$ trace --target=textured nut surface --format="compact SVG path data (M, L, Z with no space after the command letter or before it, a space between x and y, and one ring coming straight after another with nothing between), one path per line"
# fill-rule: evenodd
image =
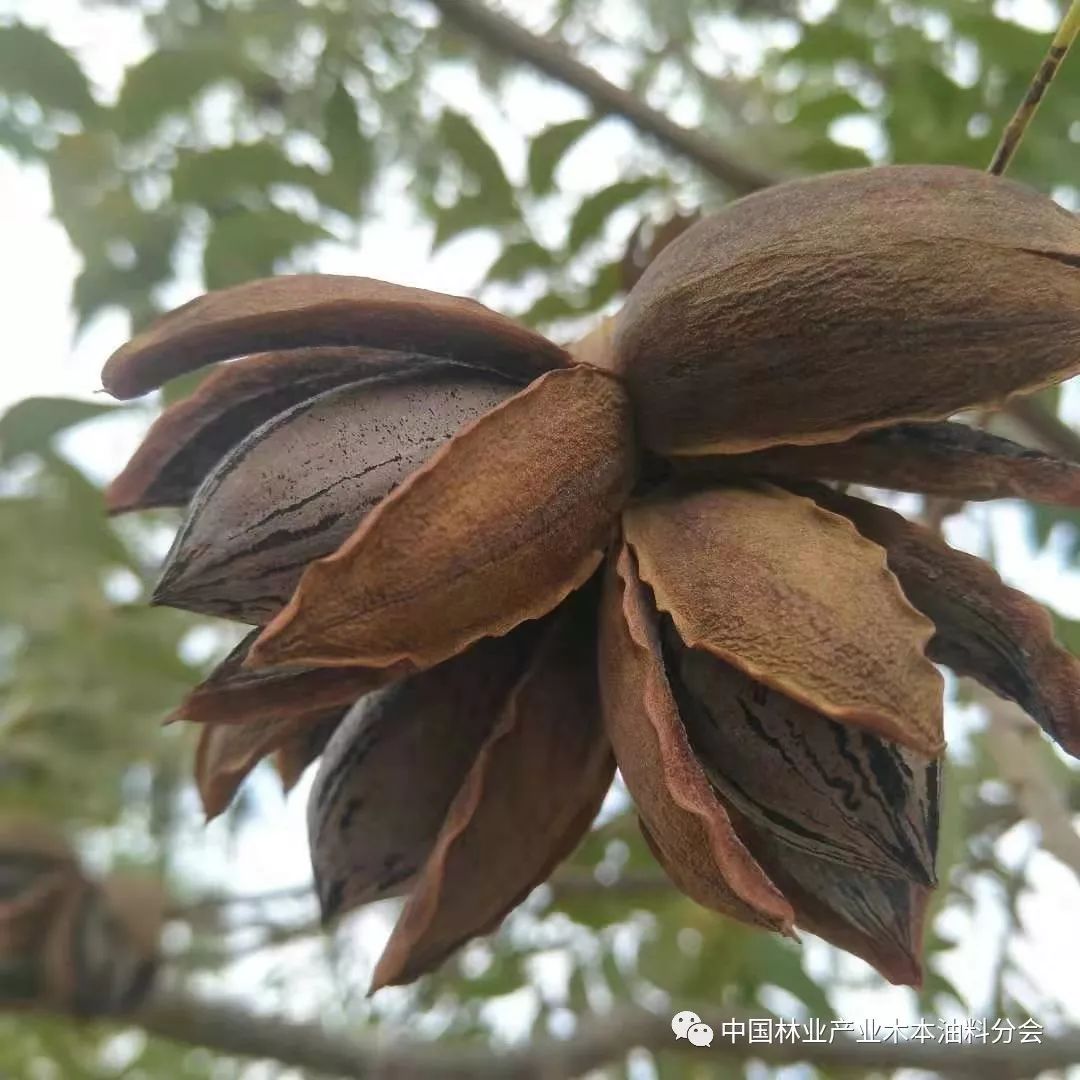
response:
M1057 382L1080 369L1080 223L1049 199L1016 183L965 169L941 166L902 166L850 171L779 185L743 199L691 228L665 249L635 286L617 320L615 365L629 381L644 444L660 453L744 452L779 443L829 443L900 419L940 419L966 407L999 402L1012 393Z

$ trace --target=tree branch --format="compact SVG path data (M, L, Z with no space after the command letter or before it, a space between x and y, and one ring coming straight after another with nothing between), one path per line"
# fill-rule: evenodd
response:
M315 1024L294 1022L277 1016L256 1015L228 1002L196 998L176 992L160 992L133 1019L152 1034L182 1043L206 1047L234 1056L272 1060L325 1075L353 1078L396 1078L453 1080L477 1077L513 1080L542 1080L577 1076L623 1057L632 1048L696 1055L700 1062L757 1060L774 1065L807 1063L827 1068L862 1070L913 1068L959 1074L991 1073L995 1077L1019 1077L1080 1062L1080 1031L1044 1038L1040 1043L981 1043L950 1045L933 1042L861 1042L843 1031L832 1035L832 1042L776 1042L749 1044L743 1039L732 1042L721 1037L721 1024L728 1019L749 1019L749 1014L723 1012L703 1005L696 1011L713 1026L716 1036L712 1047L698 1047L674 1038L668 1017L632 1007L599 1018L583 1019L576 1034L567 1040L540 1039L524 1047L496 1053L484 1049L446 1043L419 1044L404 1033L396 1043L384 1031L380 1036L360 1037L332 1033Z
M600 881L591 871L569 867L562 867L555 871L546 883L557 896L599 893L647 893L669 891L672 887L670 879L660 872L632 872L620 874L613 882ZM311 882L256 893L236 894L223 893L206 895L192 900L173 904L168 910L168 918L187 920L197 919L205 914L215 914L225 908L266 905L283 901L316 901ZM294 925L279 928L290 934L296 929ZM252 924L245 924L242 929L250 929Z
M1041 734L1017 706L997 699L981 687L975 687L972 694L988 714L986 734L987 747L996 762L1001 779L1012 787L1018 805L1023 812L1040 830L1042 848L1055 857L1080 879L1080 833L1073 827L1069 803L1047 772L1026 735L1030 733L1041 742Z
M1062 421L1037 401L1031 398L1015 398L1006 403L1006 411L1028 429L1045 449L1069 460L1080 461L1080 434Z
M314 905L315 895L311 881L255 893L220 893L207 895L190 900L174 903L167 911L168 918L188 919L210 913L214 913L224 908L247 906L256 906L283 901L297 901L310 900Z
M623 116L641 132L692 161L738 194L745 194L777 182L780 178L735 159L708 137L677 124L630 92L610 82L566 52L564 46L535 35L509 19L472 0L429 0L447 21L493 50L521 61L582 94L599 114Z
M607 882L599 880L591 871L565 867L556 871L546 882L556 900L575 896L603 894L627 896L639 895L643 896L671 894L674 887L666 874L651 871L625 872L613 881Z

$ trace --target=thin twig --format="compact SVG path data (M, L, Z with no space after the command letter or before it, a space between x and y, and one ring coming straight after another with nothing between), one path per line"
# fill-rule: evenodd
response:
M445 20L494 50L522 61L583 95L598 113L621 116L642 132L697 164L736 193L744 194L777 182L779 177L748 164L731 155L708 136L677 124L632 93L612 83L572 56L563 45L534 34L502 15L473 0L429 0Z
M169 908L168 918L185 919L224 908L238 906L259 905L284 901L298 901L311 899L313 903L315 898L312 884L307 882L254 893L225 893L208 895L186 902L180 902Z
M988 170L992 175L1002 175L1008 167L1049 86L1055 77L1064 59L1080 30L1080 0L1072 0L1043 60L1028 89L1027 93L1008 124L995 151Z
M1073 826L1068 801L1048 774L1038 756L1037 747L1041 741L1034 726L1017 706L998 699L980 687L973 687L972 695L988 714L986 737L987 748L997 764L1000 778L1012 788L1018 805L1023 812L1040 830L1042 848L1057 859L1080 879L1080 834ZM1027 737L1029 731L1036 741Z
M187 969L202 968L212 968L218 970L224 965L234 963L265 950L291 944L321 935L326 929L318 918L290 924L267 924L242 927L245 933L255 931L251 939L240 944L220 947L206 947L198 945L187 951L172 957L173 962Z
M1006 919L1006 923L1001 932L992 982L993 994L990 1011L993 1016L1003 1016L1008 1014L1006 996L1006 978L1010 969L1011 947L1021 926L1019 903L1028 882L1027 873L1031 853L1029 852L1015 871L1007 876L1003 882Z
M591 871L564 868L554 873L547 883L556 901L575 896L601 894L649 897L655 895L674 895L672 882L664 873L654 871L627 872L610 882L600 881Z
M1044 1036L1040 1042L949 1044L926 1042L861 1041L842 1030L829 1035L829 1042L773 1042L748 1044L744 1037L733 1042L723 1037L722 1023L732 1019L746 1021L750 1016L711 1005L697 1005L696 1012L715 1029L715 1042L705 1049L674 1038L669 1017L630 1006L606 1016L583 1017L575 1034L568 1039L540 1038L523 1047L492 1051L483 1047L419 1042L408 1033L395 1041L386 1030L367 1036L332 1032L317 1024L296 1022L277 1016L254 1014L228 1001L200 999L178 992L161 991L131 1019L153 1035L238 1056L274 1060L321 1075L422 1080L480 1077L533 1080L576 1077L623 1058L636 1047L655 1053L683 1053L709 1071L723 1061L759 1060L772 1065L807 1063L830 1069L850 1069L862 1075L872 1071L913 1068L956 1075L1019 1077L1080 1063L1080 1031Z
M1040 443L1044 449L1068 460L1080 461L1080 434L1033 398L1018 397L1008 401L1007 412L1028 429Z

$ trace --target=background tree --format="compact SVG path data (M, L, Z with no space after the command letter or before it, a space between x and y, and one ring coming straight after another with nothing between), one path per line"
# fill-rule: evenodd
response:
M66 20L29 4L0 19L0 149L49 180L54 210L82 263L70 297L81 332L123 313L133 327L196 292L279 271L313 268L373 273L394 254L395 229L430 236L432 255L454 286L563 340L618 301L650 255L688 217L785 176L887 161L953 162L982 168L1041 57L1058 9L973 0L687 0L567 0L495 10L472 0L309 0L88 0ZM576 1071L602 1063L632 1075L695 1073L706 1058L673 1054L664 1012L691 1006L704 1015L850 1016L854 1005L939 1015L1034 1017L1057 1036L1040 1047L926 1048L838 1044L809 1055L823 1071L994 1061L1004 1076L1080 1060L1077 1002L1059 998L1025 955L1026 897L1059 897L1062 940L1079 946L1074 925L1080 842L1069 817L1080 805L1078 772L1007 712L991 713L959 685L952 718L949 792L925 988L886 995L865 967L817 944L804 948L715 919L666 886L617 796L575 858L502 929L414 988L361 999L387 913L363 913L323 938L304 888L245 894L229 860L303 812L297 795L283 816L263 776L219 828L203 834L189 780L192 733L156 723L232 642L211 622L143 605L176 518L165 511L110 523L102 515L98 482L118 466L123 433L150 421L154 406L37 398L14 403L0 422L0 809L60 823L93 871L131 866L162 879L171 898L165 941L167 989L127 1026L83 1025L58 1017L0 1013L0 1075L61 1077L239 1075L248 1067L171 1041L357 1076L383 1066L465 1075ZM1005 572L1036 555L1063 640L1080 649L1080 513L1055 509L924 507L909 499L901 505L943 523L961 545L1012 553ZM1010 171L1077 208L1080 64L1066 65ZM989 422L1023 439L1077 457L1080 439L1057 417L1080 414L1069 387ZM118 19L132 28L139 56L111 66L112 86L86 74L109 45L67 47ZM707 1075L743 1075L748 1052L774 1065L791 1058L776 1047L721 1053L715 1044ZM324 1026L289 1029L263 1018L269 1009ZM993 962L965 975L974 941ZM519 1041L516 1056L491 1057L508 1038Z

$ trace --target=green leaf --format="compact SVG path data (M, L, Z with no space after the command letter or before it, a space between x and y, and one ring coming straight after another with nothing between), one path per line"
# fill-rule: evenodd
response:
M216 289L273 273L277 262L291 254L296 248L328 238L329 234L320 225L308 222L283 210L273 208L259 212L239 210L217 219L214 223L204 253L204 269L206 288Z
M463 233L478 228L494 228L506 221L505 214L501 214L498 206L494 205L482 195L470 195L462 197L454 204L448 208L436 208L435 213L436 228L431 249L433 253L454 238Z
M505 218L515 205L513 191L497 155L473 124L469 118L453 110L445 110L440 120L439 133L448 150L458 158L464 170L478 182L479 190L476 194L490 202L492 216Z
M532 140L528 157L528 173L530 186L535 193L541 195L550 192L554 186L554 174L559 164L572 145L597 122L595 117L585 117L549 127Z
M832 1018L833 1010L825 990L805 972L801 950L792 947L791 943L775 937L765 937L759 942L753 943L753 965L760 980L786 990L806 1005L811 1016L822 1018Z
M44 152L35 139L36 125L27 124L18 117L7 113L0 107L0 145L6 149L16 158L23 161L32 161L44 157Z
M845 25L838 18L830 18L820 22L804 26L798 43L785 53L786 59L802 61L811 66L830 66L840 60L850 60L869 65L873 63L874 39L868 34L859 32Z
M109 132L96 130L63 136L47 156L54 212L74 244L84 255L121 236L125 227L141 213L127 186L123 184L116 158L116 141Z
M1052 608L1047 608L1053 620L1055 634L1061 645L1074 655L1080 657L1080 621L1065 617Z
M539 325L578 314L579 310L576 304L567 298L557 293L547 293L536 301L530 308L519 317L524 322L529 325Z
M623 268L621 260L617 260L598 269L596 275L587 292L582 311L593 311L602 307L618 294L623 289Z
M213 373L213 367L204 367L184 374L165 383L160 390L161 401L164 406L168 406L189 396L194 392L204 379Z
M77 191L70 189L63 193L54 185L56 215L67 230L71 241L85 257L100 254L111 242L127 240L127 231L138 223L140 212L128 187L117 188L100 195L89 188Z
M361 131L360 120L355 101L343 83L338 79L323 109L324 142L332 162L332 172L321 179L317 187L318 195L327 205L352 217L358 217L361 198L373 179L375 164L373 146Z
M116 140L108 131L94 130L75 133L61 137L49 155L49 166L55 195L57 188L67 193L100 186L119 173L116 157Z
M139 326L156 313L153 297L154 289L172 276L172 253L180 234L181 218L169 208L155 213L136 213L125 222L127 233L116 237L130 244L134 255L130 265L117 266L109 259L107 247L101 242L82 248L84 267L77 277L73 289L72 302L77 318L77 326L80 330L101 310L112 305L124 307L130 312L134 325Z
M70 519L65 531L56 541L58 547L67 550L76 561L87 561L88 555L101 564L123 566L133 569L138 564L118 533L112 526L104 512L100 490L76 465L47 446L39 452L46 467L47 483ZM100 410L122 410L124 406L101 405ZM32 550L29 558L34 558L37 553Z
M517 282L527 273L532 270L549 269L555 264L555 258L551 252L533 240L524 240L508 245L494 262L486 275L487 282Z
M801 128L825 129L835 120L845 116L862 114L866 111L863 105L848 91L833 91L804 102L798 105L794 122Z
M622 181L587 197L581 203L571 223L567 246L570 251L576 252L588 241L599 235L614 212L638 198L655 186L655 181L643 178L638 180Z
M455 979L455 989L463 1000L484 1000L512 993L527 983L525 971L525 956L518 952L507 949L494 950L490 961L482 972Z
M271 185L290 184L313 188L322 178L318 172L310 167L293 163L278 146L266 141L252 144L241 144L199 152L188 151L181 154L173 173L173 196L176 201L194 203L208 207L220 205L225 201L254 193L264 194Z
M255 71L235 50L223 46L180 49L160 49L128 70L117 102L113 110L115 128L125 138L137 138L147 135L167 116L187 110L201 92L215 84L229 80L250 81Z
M958 988L942 973L927 965L922 986L917 991L919 1006L924 1015L943 1015L956 1006L965 1012L970 1010L970 1006Z
M1080 510L1032 504L1028 507L1029 537L1034 547L1043 548L1050 539L1052 532L1058 531L1063 542L1065 559L1071 563L1080 556Z
M871 164L867 154L861 149L836 143L829 140L816 139L804 149L795 155L797 163L810 172L828 171L857 168L863 168Z
M86 117L96 109L87 80L78 62L46 33L19 23L0 27L0 91L13 95L28 95L44 108L64 110Z
M120 406L59 397L31 397L16 403L0 417L0 462L7 464L23 454L40 454L51 451L54 438L59 434L78 425L117 410Z
M1054 416L1059 416L1062 399L1062 384L1042 389L1029 397Z
M111 306L126 307L129 300L134 302L136 293L141 293L141 282L134 278L130 269L116 267L102 257L87 261L76 277L72 288L71 301L76 317L76 329L82 331L98 313Z
M980 11L978 5L954 5L949 17L957 34L970 38L979 50L984 63L998 65L1006 70L1019 73L1026 82L1037 67L1047 47L1046 33L1032 30L1009 19L997 18L989 9ZM1010 98L1009 108L1014 107Z

